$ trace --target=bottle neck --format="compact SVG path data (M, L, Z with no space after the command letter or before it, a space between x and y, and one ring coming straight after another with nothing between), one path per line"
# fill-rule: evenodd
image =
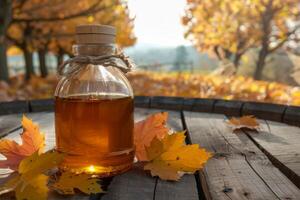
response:
M115 52L115 45L113 44L76 44L74 45L73 46L73 54L76 56L80 55L91 56L109 55L114 54Z

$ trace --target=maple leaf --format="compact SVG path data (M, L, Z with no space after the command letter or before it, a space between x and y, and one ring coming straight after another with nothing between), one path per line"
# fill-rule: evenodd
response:
M259 123L258 123L256 118L255 117L251 115L246 115L248 116L243 116L239 118L232 117L232 118L227 121L228 125L234 129L232 130L236 130L240 129L245 128L253 130L258 130L259 128Z
M146 149L150 162L145 165L144 168L146 170L150 170L152 176L158 176L164 180L173 180L177 181L184 174L182 172L189 172L193 173L198 170L202 168L203 166L212 155L204 149L199 148L198 144L188 145L184 143L185 139L184 132L179 132L171 135L167 135L161 140L154 138L149 147L146 147Z
M16 187L15 190L16 199L19 200L25 200L23 199L30 200L46 200L48 195L48 192L49 190L47 186L48 180L48 176L47 176L43 174L40 174L31 179L30 184L25 184L27 183L23 182Z
M67 171L63 172L58 181L54 183L52 187L57 191L62 194L75 194L74 188L75 189L76 188L83 192L87 194L97 193L101 193L104 192L98 182L100 180L97 178L91 177L91 175L85 174L75 174L71 172Z
M26 199L35 200L47 200L48 186L47 188L48 177L44 174L51 169L58 166L63 160L64 155L54 151L51 151L41 154L40 155L38 151L27 157L20 162L18 173L10 178L5 184L1 186L0 190L0 194L14 190L16 195L17 200L22 200Z
M19 166L18 172L22 175L22 180L27 181L29 184L31 180L34 176L36 174L46 173L49 170L56 167L62 162L64 158L64 154L56 152L57 151L50 151L39 155L38 152L36 152L30 156L22 160Z
M19 163L26 157L31 155L32 154L37 151L39 153L43 152L45 144L45 136L39 130L39 126L35 124L29 119L24 115L22 119L23 132L21 133L22 144L18 144L17 142L11 140L5 139L0 140L0 153L6 157L6 160L1 160L0 163L0 168L9 168L13 170L17 170L18 168Z
M158 113L151 115L144 120L135 123L134 130L134 142L136 149L136 156L139 161L146 161L148 160L147 155L145 148L149 146L152 140L156 137L161 140L165 135L167 135L170 129L166 127L166 122L168 117L168 113L166 112L160 112L162 113Z

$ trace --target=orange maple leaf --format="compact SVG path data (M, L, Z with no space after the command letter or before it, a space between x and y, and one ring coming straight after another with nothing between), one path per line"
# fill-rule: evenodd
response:
M4 139L0 140L0 153L6 157L6 160L0 160L0 168L9 168L13 170L17 170L20 162L26 157L31 156L34 152L39 151L37 152L42 153L44 149L45 143L45 139L44 134L40 132L39 127L39 126L35 124L29 119L24 115L22 119L22 121L23 131L21 135L22 143L20 144L12 140Z
M146 119L135 123L134 130L134 142L136 149L136 156L139 161L146 161L148 160L147 155L145 148L149 146L152 140L156 137L161 140L165 135L167 135L170 129L166 127L166 122L168 117L168 113L166 112L160 112L162 113L157 113L150 116Z
M248 116L243 116L239 118L232 117L232 118L227 121L227 122L233 129L234 130L245 128L247 128L253 130L257 130L259 128L259 124L257 120L254 116L250 115L246 115Z

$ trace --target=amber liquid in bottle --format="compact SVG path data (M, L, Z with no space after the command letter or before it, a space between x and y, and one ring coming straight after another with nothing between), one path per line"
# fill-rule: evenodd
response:
M66 154L62 167L81 172L89 172L105 176L109 176L123 172L131 168L134 156L133 139L133 128L134 124L133 113L133 97L108 96L99 98L85 97L74 97L62 98L56 97L55 102L55 118L56 138L57 150Z

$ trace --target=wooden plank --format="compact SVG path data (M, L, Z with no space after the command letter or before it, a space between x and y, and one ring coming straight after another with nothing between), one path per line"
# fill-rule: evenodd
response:
M134 99L134 103L135 107L145 108L149 108L150 106L150 101L151 97L143 96L135 96Z
M0 115L4 115L16 113L22 113L29 112L29 105L27 101L13 101L11 102L0 102Z
M192 142L196 143L214 153L214 157L208 162L201 176L201 181L207 183L207 187L210 192L211 199L235 199L239 200L248 199L300 199L300 190L286 177L278 169L272 165L268 159L253 143L245 134L233 134L231 129L224 123L225 116L216 114L195 113L191 112L184 112L185 119Z
M193 104L191 111L206 112L213 112L213 108L216 101L215 99L204 99L196 98L198 99L194 99Z
M300 107L298 106L288 106L286 109L285 113L284 111L283 122L285 123L292 124L290 125L300 126Z
M181 110L184 99L185 98L179 97L169 97L159 96L156 96L152 97L150 105L151 108L167 109L170 110Z
M257 117L258 118L271 120L276 121L282 122L284 111L285 113L286 106L282 105L268 103L250 102L246 102L243 106L242 111L242 115L253 115Z
M198 200L198 193L197 184L194 176L190 174L189 175L185 175L181 178L179 182L175 182L165 181L158 179L157 178L157 182L155 190L155 200ZM174 131L182 131L183 129L180 112L169 111L165 110L150 110L150 113L165 111L169 113L169 117L167 123L168 127L169 127Z
M216 100L215 104L214 105L213 112L216 113L223 114L231 116L240 116L241 114L241 110L244 103L242 101L226 100Z
M195 98L184 98L184 100L182 106L182 110L191 111L192 109L194 104Z
M195 98L184 98L182 106L182 110L191 111L207 112L211 112L213 111L213 107L216 101L215 99L196 98Z
M155 199L158 200L198 200L198 194L196 182L195 177L192 175L185 175L177 182L163 181L159 179L158 179L155 192Z
M155 179L145 175L145 173L142 168L143 167L136 167L130 171L121 175L114 177L112 182L111 183L108 188L108 193L104 194L101 200L129 200L134 199L153 200L154 191L155 185Z
M42 100L31 100L29 103L29 107L31 112L37 112L50 111L54 111L54 99L44 99Z
M10 114L8 115L0 116L0 137L2 137L17 129L18 129L22 126L20 126L20 121L22 117L22 114Z
M290 180L300 188L300 128L292 126L277 122L262 120L260 120L261 128L259 133L248 131L246 131L247 134L261 150L265 152L274 165L278 167Z

